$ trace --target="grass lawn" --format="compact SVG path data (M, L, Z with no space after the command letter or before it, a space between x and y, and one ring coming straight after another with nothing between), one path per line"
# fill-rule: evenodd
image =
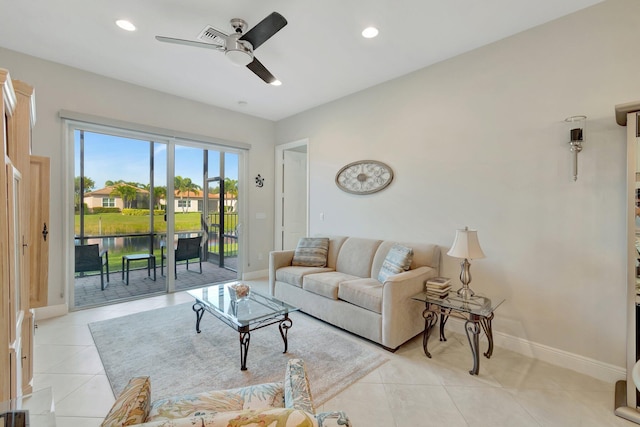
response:
M120 213L104 213L100 214L92 214L84 216L85 236L116 235L149 233L149 216L137 216L123 215ZM175 213L175 232L194 231L201 230L200 219L201 214L197 212L191 213ZM162 215L156 215L154 218L154 232L158 233L162 233L166 232L166 223ZM229 232L234 230L237 223L237 214L225 214L225 231ZM80 235L80 215L75 214L75 231L76 235Z

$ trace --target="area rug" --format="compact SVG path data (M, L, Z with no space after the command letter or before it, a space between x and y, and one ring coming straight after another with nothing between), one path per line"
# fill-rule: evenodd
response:
M291 313L293 324L288 334L288 352L283 355L284 346L277 324L251 332L246 371L240 371L240 346L238 333L208 313L204 313L199 334L195 330L196 317L191 303L187 303L88 324L115 396L119 395L132 376L151 376L152 400L156 399L211 390L234 388L254 384L283 381L288 358L302 358L305 362L315 405L320 405L385 362L383 352L341 335L333 327L302 313Z

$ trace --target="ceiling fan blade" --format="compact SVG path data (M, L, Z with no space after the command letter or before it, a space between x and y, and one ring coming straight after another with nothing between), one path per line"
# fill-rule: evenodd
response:
M216 44L206 43L188 40L167 37L161 36L154 37L159 41L169 43L178 44L197 47L206 48L216 50L224 50L224 47Z
M264 81L269 84L270 84L277 80L254 55L253 61L246 65L250 70Z
M256 25L239 39L247 41L252 45L254 50L288 24L287 23L286 19L277 12L273 12Z

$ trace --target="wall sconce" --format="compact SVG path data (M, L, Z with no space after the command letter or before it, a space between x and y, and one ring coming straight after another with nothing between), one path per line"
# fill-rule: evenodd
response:
M262 188L264 185L264 181L265 179L259 174L258 174L255 179L256 187Z
M573 165L573 180L577 182L578 170L578 154L582 149L582 143L584 140L585 126L587 117L583 115L579 115L577 116L572 116L565 119L570 125L570 139L569 143L571 152L574 154Z

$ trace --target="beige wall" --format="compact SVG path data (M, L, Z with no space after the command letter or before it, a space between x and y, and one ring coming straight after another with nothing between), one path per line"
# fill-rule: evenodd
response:
M267 254L273 245L273 190L268 188L257 188L251 184L252 177L258 174L269 177L267 181L273 182L274 123L269 121L198 103L43 60L0 48L0 67L8 69L12 78L25 81L35 87L37 120L33 133L33 154L51 157L51 193L49 295L49 305L66 303L66 284L64 280L64 268L63 239L72 239L72 236L62 236L64 222L62 206L55 202L63 200L64 170L67 166L64 156L63 126L58 114L60 110L67 110L145 125L251 144L247 172L248 222L242 230L248 235L245 271L265 270L267 266ZM258 213L268 213L267 219L255 219Z
M544 350L562 357L564 353L618 367L625 367L626 293L625 166L625 130L614 123L614 104L640 99L640 58L636 46L640 36L640 1L612 0L447 61L278 122L276 127L278 144L309 137L311 234L342 234L408 241L434 242L447 248L452 244L456 228L475 227L487 258L472 261L472 289L507 301L497 310L494 330L526 345L536 343L532 351ZM392 185L381 193L357 197L340 191L334 184L335 173L346 163L363 159L386 161L396 173ZM572 160L565 117L584 114L588 116L585 147L579 158L579 181L572 182ZM444 255L442 273L459 283L459 261Z

